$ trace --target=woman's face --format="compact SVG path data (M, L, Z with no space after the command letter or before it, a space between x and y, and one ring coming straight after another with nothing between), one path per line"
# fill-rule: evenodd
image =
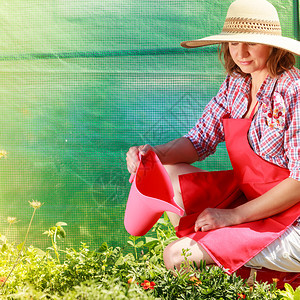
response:
M263 73L268 73L266 64L269 57L272 51L272 47L270 46L260 44L248 43L233 42L229 42L229 51L231 56L233 60L240 68L244 73L253 75Z

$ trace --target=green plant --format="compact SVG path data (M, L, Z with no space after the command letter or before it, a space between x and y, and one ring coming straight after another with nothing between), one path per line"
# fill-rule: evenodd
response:
M51 227L46 231L42 234L47 234L51 239L52 247L48 248L51 250L53 250L56 256L58 263L60 263L59 254L58 252L57 239L64 238L66 237L66 233L62 226L67 226L67 224L63 222L57 222L56 225Z
M134 248L135 256L135 258L138 259L137 250L137 249L142 247L144 244L144 242L143 241L139 241L137 244L136 241L140 239L140 237L134 236L130 236L129 239L130 240L126 242Z
M235 275L227 275L222 269L215 266L206 266L205 262L200 262L200 267L189 261L190 249L185 249L182 254L185 258L184 266L189 268L172 271L166 269L163 262L162 253L164 247L176 238L174 230L165 216L154 227L150 237L129 238L128 248L111 247L105 242L96 250L91 250L84 242L77 248L58 249L57 240L66 236L63 226L67 224L60 222L45 232L51 238L52 246L45 252L32 246L27 247L10 243L5 239L0 239L7 246L0 251L0 282L6 281L5 287L2 291L3 299L76 299L80 300L89 299L142 299L170 299L190 299L227 300L248 299L255 300L276 299L293 299L284 297L276 288L276 284L256 283L250 288L243 280ZM20 261L15 267L14 271L7 280L1 274L7 274L18 256ZM57 256L60 251L64 251L64 260ZM53 250L55 255L51 256ZM23 249L20 255L21 246ZM294 293L298 293L298 288Z
M18 222L16 217L12 217L8 216L6 220L9 225L6 233L6 237L8 238L10 230L12 225Z
M285 291L280 291L279 294L284 297L281 299L286 300L300 300L300 286L298 287L294 290L290 284L286 283L285 286Z
M152 232L155 236L140 237L130 236L127 243L134 248L135 258L138 259L138 252L145 259L144 255L145 251L149 254L149 258L152 263L158 262L162 260L162 256L163 250L168 244L177 239L174 228L169 221L167 214L163 214L163 218L159 219L157 223L153 227Z
M18 249L19 251L17 257L9 273L3 282L1 286L2 290L4 286L19 262L19 260L22 254L22 252L25 246L28 236L32 223L34 217L37 209L38 209L43 205L39 202L34 200L31 202L29 201L30 206L34 209L34 210L31 217L27 230L24 241L21 245L20 244ZM10 225L14 222L12 222L8 225Z

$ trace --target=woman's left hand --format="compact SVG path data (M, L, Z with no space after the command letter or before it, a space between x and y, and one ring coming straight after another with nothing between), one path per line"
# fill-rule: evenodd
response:
M235 210L233 209L223 209L211 208L207 208L199 215L195 223L195 232L199 231L200 230L204 232L210 230L233 225L239 224L238 217Z

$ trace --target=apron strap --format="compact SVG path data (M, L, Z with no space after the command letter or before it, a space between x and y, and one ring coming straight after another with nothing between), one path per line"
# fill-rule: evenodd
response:
M258 101L257 101L250 115L249 119L252 120L256 111L256 109L258 105Z

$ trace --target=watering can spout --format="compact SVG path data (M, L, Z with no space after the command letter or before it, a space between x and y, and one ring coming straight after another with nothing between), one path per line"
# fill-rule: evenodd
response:
M154 151L149 151L145 156L141 156L140 162L136 174L132 175L129 180L132 184L127 203L125 212L124 225L129 234L136 236L141 236L146 234L158 220L165 211L169 211L183 217L184 211L174 200L174 191L169 176Z

